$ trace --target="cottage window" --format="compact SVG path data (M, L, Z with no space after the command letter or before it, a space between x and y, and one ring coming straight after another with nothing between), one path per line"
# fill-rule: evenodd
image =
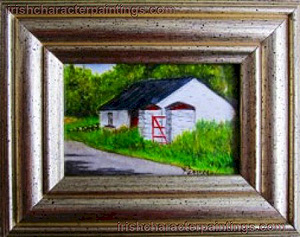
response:
M108 114L108 126L113 126L113 114L114 113L110 112Z

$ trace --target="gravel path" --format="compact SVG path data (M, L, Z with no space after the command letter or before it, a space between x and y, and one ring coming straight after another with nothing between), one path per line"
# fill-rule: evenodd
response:
M89 147L82 143L73 141L65 141L64 145L65 155L65 175L108 175L131 174L163 175L184 175L186 174L182 168L170 165L162 164L142 159L130 157L113 153L106 152Z

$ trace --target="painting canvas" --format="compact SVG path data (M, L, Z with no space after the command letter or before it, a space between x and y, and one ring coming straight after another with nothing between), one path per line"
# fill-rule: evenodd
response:
M232 174L237 173L239 164L239 65L194 64L66 64L64 68L65 114L64 124L65 150L65 175L193 175Z

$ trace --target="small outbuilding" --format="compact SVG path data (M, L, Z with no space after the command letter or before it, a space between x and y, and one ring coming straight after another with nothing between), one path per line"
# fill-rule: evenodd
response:
M198 120L206 120L210 121L214 120L217 122L232 120L236 113L233 105L225 99L213 91L198 79L191 77L184 78L153 80L146 80L137 82L100 108L100 126L105 127L118 128L122 126L133 127L137 126L140 132L144 138L163 143L169 143L178 135L184 131L194 129L195 125Z

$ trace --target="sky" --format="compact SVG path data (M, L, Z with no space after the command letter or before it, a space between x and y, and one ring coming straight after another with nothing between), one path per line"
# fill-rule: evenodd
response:
M115 64L75 64L75 66L77 66L81 67L85 66L85 68L87 68L91 69L94 73L98 73L100 74L111 69Z

